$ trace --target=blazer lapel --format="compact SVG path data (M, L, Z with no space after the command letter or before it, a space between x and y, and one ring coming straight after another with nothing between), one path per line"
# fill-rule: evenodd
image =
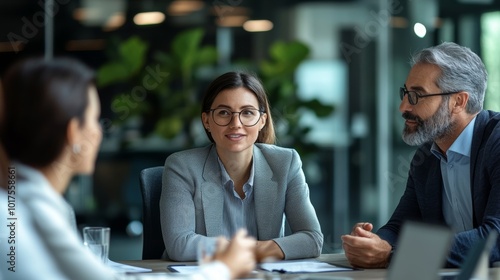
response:
M273 173L266 159L258 147L254 145L253 154L255 178L254 179L254 198L257 224L258 240L266 240L271 238L274 231L273 227L279 226L281 229L282 219L282 212L280 211L270 211L269 206L276 205L278 184L273 178ZM273 217L277 212L281 213L280 217Z
M223 213L223 207L224 195L221 183L221 173L218 162L218 158L215 147L213 146L209 153L203 169L203 178L204 180L201 185L201 190L202 196L201 196L204 214L206 233L207 236L218 236L223 234L222 229L223 223L222 219Z
M471 147L470 170L470 180L471 192L473 215L472 214L473 222L474 227L478 226L478 218L481 219L481 217L476 218L476 214L479 214L474 207L477 205L483 206L484 205L481 201L481 199L484 195L480 176L476 176L476 167L478 159L478 155L483 153L484 145L482 148L481 142L483 139L483 133L485 133L485 123L488 119L488 113L485 111L481 111L477 116L475 121L472 142ZM476 186L475 188L472 186ZM482 215L482 211L480 211Z
M425 185L425 195L427 203L427 207L420 207L428 214L422 213L424 217L434 217L437 219L429 222L437 222L441 223L444 222L444 217L442 211L442 203L443 187L442 176L440 166L440 162L437 158L432 161L429 167L429 175L427 181Z
M485 111L481 111L477 116L476 119L473 132L473 135L471 147L470 170L470 177L471 175L470 182L471 186L475 185L474 184L475 176L475 167L477 162L479 151L480 146L481 148L481 142L484 129L484 122L486 121L486 117L487 113ZM479 135L480 137L477 136Z

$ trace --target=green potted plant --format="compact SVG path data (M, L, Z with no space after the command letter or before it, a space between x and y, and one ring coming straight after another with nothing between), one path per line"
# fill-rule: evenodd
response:
M199 117L199 110L198 85L195 72L202 67L210 67L217 61L217 53L214 46L201 44L204 33L200 27L182 32L175 37L172 42L170 52L158 51L154 53L150 63L147 62L149 44L136 36L131 37L124 41L119 43L117 54L112 54L111 60L100 67L97 73L98 87L112 87L115 93L110 107L115 114L116 124L124 124L132 119L140 118L141 136L158 135L165 139L170 140L182 134L186 134L182 141L187 147L192 143L191 128L194 119Z
M268 93L273 112L273 116L277 127L278 140L281 145L293 147L303 156L318 150L315 144L304 141L305 137L310 131L311 127L300 123L301 112L308 110L314 113L318 118L327 117L333 112L335 106L325 104L316 98L309 100L302 100L298 94L294 76L298 66L308 57L310 51L307 45L299 41L293 41L289 42L277 41L270 46L269 53L269 59L261 62L258 68L258 74L262 80Z

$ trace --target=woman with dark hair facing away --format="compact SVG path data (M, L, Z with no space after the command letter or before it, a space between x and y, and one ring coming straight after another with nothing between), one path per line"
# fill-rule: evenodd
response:
M1 273L7 279L112 279L120 276L102 263L84 247L78 235L73 211L62 195L65 191L73 175L80 174L89 174L93 172L97 153L102 137L99 121L100 105L92 71L78 61L67 58L58 58L48 61L39 58L26 60L15 65L8 71L2 81L4 95L5 113L4 125L1 134L8 156L11 160L10 167L15 170L15 178L11 180L15 188L16 244L0 243L2 255L7 254L12 251L15 256L13 262L1 262ZM222 250L216 255L219 261L207 266L205 273L196 279L209 279L216 275L225 279L234 278L253 269L255 240L245 237L246 232L238 232L236 236L237 242L226 250ZM0 213L7 213L6 191L0 188ZM2 229L0 239L7 240Z
M10 180L15 187L15 214L17 218L15 251L16 259L13 265L2 261L2 273L9 279L35 279L42 277L53 279L109 279L113 277L113 272L101 263L83 245L77 233L74 212L62 196L74 174L92 174L97 151L102 137L99 121L100 107L96 89L93 85L93 72L82 64L70 59L58 59L48 62L40 58L28 59L16 64L6 72L2 80L5 110L2 139L7 156L11 161L9 168L15 176ZM1 252L5 252L3 244Z
M163 184L160 202L161 225L166 249L163 257L179 261L190 261L196 258L198 242L206 242L213 237L221 235L228 239L240 228L245 228L249 234L257 239L257 262L267 258L280 259L292 259L316 257L320 255L323 242L323 237L318 219L309 198L309 191L302 168L300 157L294 149L282 148L275 145L275 133L268 98L260 80L251 74L238 72L228 72L218 77L208 86L202 102L201 119L211 144L207 146L174 153L166 159L163 175ZM291 228L291 235L284 236L285 218Z

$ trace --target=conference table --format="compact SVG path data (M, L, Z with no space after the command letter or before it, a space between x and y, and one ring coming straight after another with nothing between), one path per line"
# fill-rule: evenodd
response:
M300 274L282 273L274 273L259 271L241 279L312 279L331 279L346 280L350 279L354 280L359 279L381 280L386 278L388 270L386 269L357 269L356 270L329 272ZM195 265L195 262L175 262L163 260L123 260L125 261L117 261L122 264L151 269L151 273L175 273L170 271L166 268L171 265ZM338 254L322 254L317 260L338 266L349 267L349 264L342 252ZM497 268L490 269L490 274L497 275ZM446 269L442 272L455 271L452 269Z

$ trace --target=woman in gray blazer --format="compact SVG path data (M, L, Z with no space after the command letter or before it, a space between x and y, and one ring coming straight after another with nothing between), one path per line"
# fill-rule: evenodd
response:
M201 117L206 133L212 144L208 146L174 153L166 159L163 175L163 183L160 205L161 226L166 249L164 257L179 261L191 261L196 259L198 243L222 235L228 239L240 228L246 228L249 234L257 239L257 261L267 258L282 259L291 259L315 257L320 255L323 242L323 237L318 219L309 198L309 190L304 175L300 158L295 150L275 146L275 133L269 103L263 86L256 77L246 73L228 72L215 79L209 86L203 99ZM291 230L290 236L284 236L285 218Z

